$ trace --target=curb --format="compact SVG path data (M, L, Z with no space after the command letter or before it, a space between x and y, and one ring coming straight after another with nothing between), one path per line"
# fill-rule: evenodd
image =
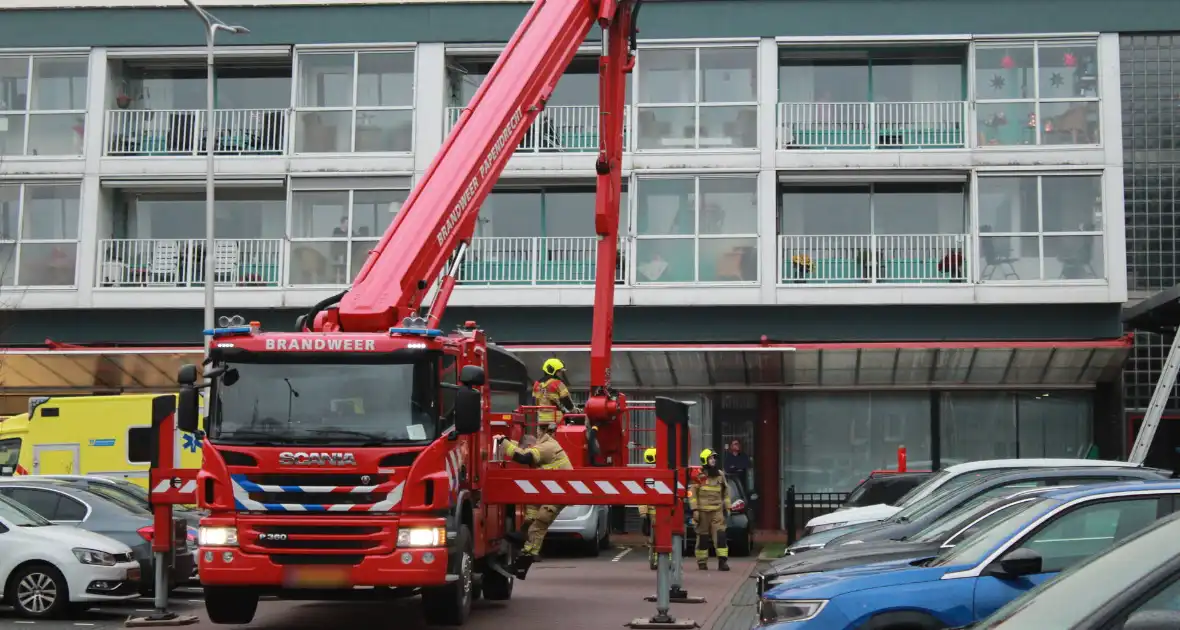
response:
M703 630L712 630L719 619L723 617L728 610L733 607L732 603L737 594L755 574L757 567L757 562L755 561L748 574L738 581L727 591L722 600L710 615L699 627Z

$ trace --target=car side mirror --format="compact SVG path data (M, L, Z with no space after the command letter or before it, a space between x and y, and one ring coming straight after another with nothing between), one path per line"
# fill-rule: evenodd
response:
M195 434L199 428L199 400L198 391L191 385L183 385L179 391L176 413L176 426L182 431Z
M469 435L479 433L482 428L482 397L480 391L467 386L459 387L456 395L454 412L455 416L455 434L460 435ZM482 369L479 373L482 377Z
M459 379L460 383L473 388L483 386L486 381L486 376L482 367L474 365L466 365L461 370Z
M998 577L1012 579L1042 573L1042 557L1035 551L1025 548L1019 548L1007 553L998 560L998 570L993 570L992 574Z
M1164 610L1150 610L1133 613L1121 627L1121 630L1170 630L1180 627L1180 611Z

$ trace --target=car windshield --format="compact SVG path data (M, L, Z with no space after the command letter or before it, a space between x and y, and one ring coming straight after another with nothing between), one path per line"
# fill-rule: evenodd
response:
M329 364L325 363L228 363L226 372L215 385L213 396L216 402L210 424L210 439L224 443L276 443L375 445L400 442L426 442L436 438L439 432L438 359L433 357L410 363Z
M1180 550L1180 518L1171 518L1124 540L1102 553L1091 557L1010 602L974 626L972 630L999 628L1006 630L1040 630L1046 628L1068 628L1094 617L1100 608L1125 591L1129 585L1139 582L1173 559Z
M915 501L894 515L890 520L900 523L912 522L930 513L943 508L947 504L963 500L966 493L956 492L941 492L935 495L929 496L923 500Z
M960 532L964 526L971 525L972 533L986 529L1025 503L1034 499L1031 498L1006 504L1007 498L989 500L985 505L966 505L938 520L912 536L911 540L924 543L932 543L952 542L957 544L965 540L966 536L957 537L954 541L947 540L953 535Z
M896 505L902 508L908 507L908 505L921 499L951 478L955 476L955 474L946 470L938 472L927 479L922 483L913 488L899 499Z
M150 496L146 489L134 483L118 479L111 479L109 487L116 491L121 492L144 504L150 505Z
M1026 504L1023 508L1010 513L988 528L967 539L961 544L947 550L932 562L929 566L975 565L982 560L985 555L1019 531L1034 517L1060 503L1056 501L1042 498Z
M105 484L99 483L95 483L87 485L87 491L106 499L129 511L137 515L145 516L150 516L153 514L140 501L122 491Z
M5 497L0 494L0 517L6 520L9 524L19 527L38 527L51 525L53 524L23 505Z

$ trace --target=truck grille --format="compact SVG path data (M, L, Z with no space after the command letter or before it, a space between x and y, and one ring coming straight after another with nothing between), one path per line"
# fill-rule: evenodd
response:
M239 510L257 512L363 512L367 511L386 512L394 510L401 499L401 483L388 474L365 475L324 473L320 474L238 474L232 475L234 496Z
M277 552L331 556L348 556L392 553L396 538L396 523L377 523L371 518L352 518L342 515L330 517L332 522L325 522L328 517L282 516L276 521L275 516L262 523L261 518L239 517L240 544L243 551L269 553Z

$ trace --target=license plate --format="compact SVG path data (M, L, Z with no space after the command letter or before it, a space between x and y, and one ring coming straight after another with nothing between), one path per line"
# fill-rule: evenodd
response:
M138 566L133 568L128 568L126 578L129 581L139 580L141 576L141 570Z
M284 581L286 586L290 588L346 588L350 586L351 575L349 569L345 567L291 567L286 572Z

